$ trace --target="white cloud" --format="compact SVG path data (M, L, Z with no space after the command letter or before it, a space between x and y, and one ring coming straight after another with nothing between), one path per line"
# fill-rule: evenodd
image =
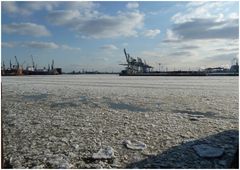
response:
M203 1L196 1L194 2L190 2L185 6L190 7L194 7L199 6L207 3Z
M191 2L186 5L187 8L181 12L176 13L171 19L174 23L171 30L167 31L166 37L167 37L165 41L183 40L202 39L237 39L239 36L239 32L238 17L237 13L233 13L227 14L226 11L228 11L230 7L234 6L237 2Z
M133 12L131 13L120 13L119 15L115 16L102 16L98 18L94 19L91 19L87 21L82 25L78 25L77 31L80 33L84 34L93 38L110 38L124 36L124 37L137 36L137 32L136 29L141 28L142 24L143 26L143 21L144 15L138 12Z
M202 39L238 39L239 35L239 32L238 19L227 20L221 21L210 19L192 19L192 21L187 21L183 23L174 24L172 29L167 31L167 39L170 40L183 40Z
M59 47L65 50L82 50L80 48L76 47L71 47L67 45L62 45Z
M81 18L80 13L78 10L55 10L57 11L53 11L48 15L48 19L52 24L59 25L67 25L78 24L75 22L79 19L77 18Z
M117 50L118 49L115 45L109 44L110 45L105 45L101 46L102 49L107 50Z
M224 11L229 5L234 5L232 4L236 3L237 6L239 4L235 2L226 2L222 1L223 2L190 2L185 6L187 7L185 11L179 12L172 16L171 20L176 24L184 23L185 22L189 22L196 18L203 19L209 19L211 18L215 20L217 19L220 20L224 20L229 19L229 16L227 16L223 13L220 12Z
M231 13L227 16L231 19L238 19L239 17L240 16L236 13Z
M24 47L28 47L40 49L55 49L59 48L59 45L55 44L57 43L51 42L40 42L32 41L30 42L23 42L22 45Z
M19 8L19 5L18 7L17 2L11 1L4 1L6 2L2 2L2 8L3 12L5 12L9 14L13 14L24 15L29 15L32 13L28 10L23 8Z
M70 2L66 2L65 7L66 5L67 9L72 9L70 10L74 9L81 10L81 11L92 10L100 6L99 5L99 4L95 2L85 1L68 1Z
M37 41L32 41L28 42L10 42L4 43L5 46L9 46L13 47L18 46L27 48L44 49L54 49L71 50L71 51L74 50L74 51L77 50L77 51L82 50L78 47L72 47L68 45L64 44L58 44L54 42Z
M220 39L193 39L179 42L163 43L160 44L158 49L154 49L148 53L156 54L160 54L156 57L154 57L153 61L159 61L170 68L170 66L180 67L186 69L189 67L197 69L202 66L211 67L219 66L225 64L229 64L234 57L235 57L238 52L238 47L239 43L238 40ZM173 50L167 50L171 48Z
M137 29L142 28L144 18L144 14L137 11L131 12L120 12L115 16L111 16L93 11L86 13L80 13L79 11L69 10L63 10L61 11L54 11L50 13L48 17L49 21L53 24L62 25L67 27L72 30L76 31L81 37L87 37L99 39L100 38L111 38L124 36L125 37L133 36L137 36Z
M16 45L14 43L8 42L2 42L1 44L2 48L12 48Z
M2 9L7 12L9 13L13 13L18 12L18 8L16 2L12 1L8 1L10 2L2 2Z
M49 11L53 10L53 8L58 6L59 4L59 2L49 1L50 2L39 1L31 2L29 1L25 2L17 1L19 2L9 1L4 1L6 2L2 2L2 8L3 12L5 12L11 15L22 15L27 16L25 15L30 15L34 12L40 10L45 10Z
M3 24L2 27L2 31L8 34L12 34L27 35L36 36L34 37L49 36L50 34L50 33L46 28L45 26L36 24L34 23L14 23L10 24Z
M165 42L173 42L180 41L182 37L181 37L170 29L167 29L166 33L166 37L164 41Z
M60 10L54 10L49 13L48 14L47 18L52 24L57 25L64 25L70 27L68 28L74 27L82 23L83 22L90 20L88 19L96 18L100 16L99 12L95 10L99 5L99 4L91 2L86 2L74 1L70 1L72 2L67 2L63 3L63 4L65 8Z
M59 4L59 2L49 1L44 1L46 2L42 1L33 1L31 2L25 2L25 3L24 7L32 12L39 10L45 10L49 11L53 10L53 8L58 6Z
M136 2L131 2L127 3L126 7L129 9L135 9L139 7L139 4Z
M144 56L151 57L160 57L161 55L161 53L157 51L143 51L140 53Z
M174 34L175 32L172 33L170 29L168 37L173 37L168 41L164 41L159 45L159 49L153 50L153 54L159 52L158 60L169 68L174 66L177 68L188 70L188 67L195 70L202 66L207 67L215 67L230 63L233 57L235 57L239 50L238 47L239 44L238 39L233 39L229 37L228 33L222 35L221 34L222 38L217 34L206 37L205 38L206 34L201 37L195 37L203 34L201 31L198 35L191 34L187 36L191 36L187 38L177 38ZM215 39L214 36L220 37ZM191 32L191 30L185 30L187 31Z
M47 17L50 23L52 24L64 26L77 33L79 37L83 37L84 39L91 38L99 39L102 38L111 38L125 36L123 37L138 36L137 30L143 26L144 15L138 11L124 12L118 11L117 15L108 15L95 10L99 5L99 4L91 2L72 2L70 3L66 3L66 7L65 10L61 10L51 11ZM138 3L135 2L127 4L133 8L138 6Z
M143 34L144 34L144 36L148 37L153 38L159 34L160 34L160 30L158 29L148 29L150 30L145 30Z
M126 46L130 45L126 42L125 42L121 44L123 45L122 46L126 47Z

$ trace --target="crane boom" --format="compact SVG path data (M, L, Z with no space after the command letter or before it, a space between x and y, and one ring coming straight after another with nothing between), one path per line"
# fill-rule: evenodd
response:
M3 70L5 70L5 64L3 60Z
M126 59L127 63L129 60L128 55L125 48L124 47L124 52Z
M15 55L16 65L17 63L17 68L19 68L19 63L16 56Z
M54 60L52 60L51 70L52 69L53 71L54 67Z
M32 62L33 70L35 68L35 64L33 58L33 56L31 54Z

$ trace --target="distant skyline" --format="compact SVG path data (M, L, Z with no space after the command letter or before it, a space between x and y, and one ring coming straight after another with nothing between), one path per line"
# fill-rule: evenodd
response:
M90 71L94 70L111 72L112 71L116 72L125 68L119 64L126 62L123 51L124 47L132 57L140 57L148 62L148 64L153 66L155 70L159 70L159 62L162 70L169 69L167 70L180 69L184 70L220 66L229 67L233 58L238 57L239 49L239 1L202 1L185 2L159 1L150 2L146 1L133 2L123 1L96 1L90 2L72 1L68 2L64 1L1 1L2 28L2 39L1 43L2 49L2 60L8 68L10 59L15 62L14 56L17 56L19 63L25 67L32 64L31 54L38 68L47 67L54 58L56 67L62 67L65 72L86 70Z

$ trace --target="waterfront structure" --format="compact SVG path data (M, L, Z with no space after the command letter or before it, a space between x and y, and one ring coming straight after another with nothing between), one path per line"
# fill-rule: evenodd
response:
M136 60L128 54L124 48L124 52L126 59L127 64L119 64L126 66L125 70L122 70L119 75L122 76L238 76L239 74L239 67L237 58L233 58L232 65L230 69L222 67L207 68L203 70L193 71L181 71L183 70L175 71L152 71L153 67L147 64L145 60L143 64L141 57L140 59L138 56Z
M10 62L9 68L6 68L4 61L1 69L1 75L4 76L13 76L30 75L55 75L62 74L62 68L55 68L54 65L54 60L52 60L51 69L49 65L48 64L48 68L45 67L41 69L38 69L36 64L35 63L32 56L31 55L32 61L32 66L27 66L26 69L23 69L23 63L21 66L19 63L16 56L15 57L16 64L14 65L12 65L11 59Z

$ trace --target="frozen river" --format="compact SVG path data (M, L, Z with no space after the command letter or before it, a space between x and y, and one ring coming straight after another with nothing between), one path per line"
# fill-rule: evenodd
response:
M57 76L36 76L2 77L2 107L3 147L5 164L17 168L123 168L127 167L174 168L225 168L229 165L230 159L238 142L238 122L239 86L238 77L120 77L116 75L59 75ZM211 145L222 147L225 154L215 160L207 160L199 157L189 144L190 140L199 143L208 140ZM113 148L115 156L114 161L92 160L91 156L104 146L109 146ZM137 140L146 144L147 148L141 151L130 150L121 143L125 140Z

